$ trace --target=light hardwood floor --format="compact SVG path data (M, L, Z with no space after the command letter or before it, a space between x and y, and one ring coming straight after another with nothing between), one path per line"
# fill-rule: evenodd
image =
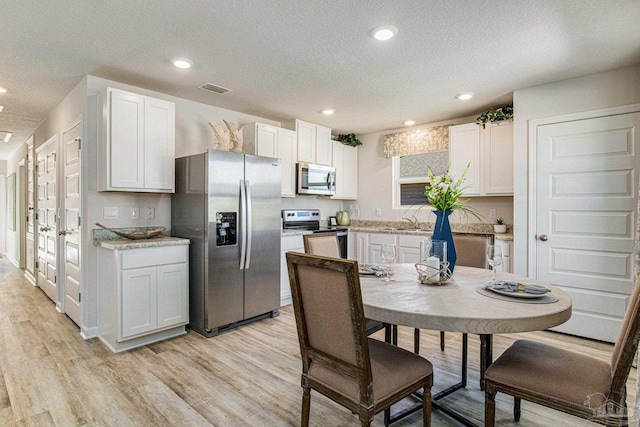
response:
M290 306L283 308L279 317L254 323L209 339L190 331L186 336L114 355L97 339L83 341L75 324L64 315L58 314L43 292L32 286L5 260L0 260L0 417L0 426L299 426L301 399L299 351L293 311ZM435 392L457 381L460 356L460 334L447 333L446 351L440 352L437 332L422 331L421 354L434 363ZM498 394L497 407L497 424L503 426L588 426L593 424L524 401L521 422L516 424L511 419L511 399ZM517 337L533 338L609 360L612 345L549 332L495 336L495 355L499 354ZM483 394L478 387L478 338L470 335L470 370L468 387L445 399L447 403L482 423ZM316 393L312 393L311 422L312 426L358 426L358 418ZM400 346L412 349L412 329L400 327ZM433 412L433 426L454 426L458 424L440 413ZM633 368L628 386L630 408L634 406L636 372ZM421 426L421 412L395 424L399 426ZM378 414L373 425L383 426L382 414Z

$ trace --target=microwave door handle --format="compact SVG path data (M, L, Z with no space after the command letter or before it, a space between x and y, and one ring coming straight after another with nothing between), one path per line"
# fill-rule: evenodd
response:
M331 176L331 172L329 172L327 173L326 182L327 187L330 191L332 182Z
M251 255L252 239L252 200L250 180L245 181L246 191L245 190L246 200L246 251L245 270L250 268Z
M335 172L329 172L328 175L328 188L329 190L333 190L335 187L336 182L335 181L336 177L335 176Z
M245 268L246 251L247 245L246 246L247 232L246 222L247 218L247 207L245 186L245 182L242 180L240 180L240 229L241 233L240 250L240 254L239 269L242 270Z

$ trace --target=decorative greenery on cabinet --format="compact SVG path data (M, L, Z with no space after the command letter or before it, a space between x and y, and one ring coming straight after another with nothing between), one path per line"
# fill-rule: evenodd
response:
M332 140L338 141L345 145L355 147L362 145L361 141L357 139L356 135L353 133L349 133L351 134L340 134L332 136Z
M493 109L491 109L477 117L476 122L478 125L482 125L483 130L488 122L494 122L498 121L509 120L513 118L514 111L512 105L508 105L506 106L500 107Z

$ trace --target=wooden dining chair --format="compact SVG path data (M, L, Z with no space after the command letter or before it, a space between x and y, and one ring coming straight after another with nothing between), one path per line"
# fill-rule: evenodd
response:
M514 396L514 420L519 421L521 414L521 399L526 400L605 425L626 425L626 384L640 336L640 279L636 284L627 309L618 338L614 347L610 364L586 355L527 340L518 340L501 355L485 372L485 426L492 427L495 422L495 395L500 392Z
M340 251L337 236L333 235L321 235L309 234L307 235L303 235L303 240L305 253L327 257L340 258ZM392 330L391 325L371 319L365 319L366 333L370 335L380 330L385 329L385 341L392 343Z
M367 337L364 324L364 314L357 261L288 252L286 255L302 361L301 384L303 388L301 425L305 427L309 424L311 390L315 390L358 415L362 426L369 426L375 414L419 390L423 389L423 426L431 426L431 389L433 382L432 364L420 356L393 345Z

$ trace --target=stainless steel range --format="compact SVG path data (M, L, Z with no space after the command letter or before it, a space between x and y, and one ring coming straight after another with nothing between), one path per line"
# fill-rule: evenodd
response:
M337 236L340 248L340 253L342 258L347 258L347 244L348 228L342 227L320 226L320 211L317 209L306 209L304 210L282 210L281 212L283 223L283 230L306 230L315 233L320 233Z

